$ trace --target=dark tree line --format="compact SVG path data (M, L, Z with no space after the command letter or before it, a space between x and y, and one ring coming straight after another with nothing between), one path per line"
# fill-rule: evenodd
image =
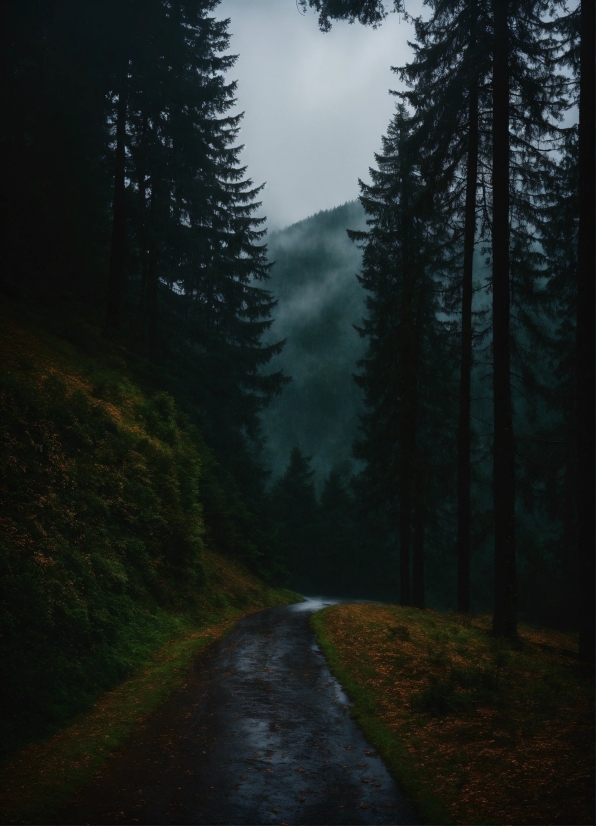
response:
M146 374L161 388L173 393L192 415L212 453L204 462L205 513L224 550L243 547L248 558L260 558L266 521L265 475L258 461L259 411L287 380L278 372L267 371L267 363L282 348L280 343L263 344L262 336L271 324L275 300L264 287L269 271L258 192L240 162L239 128L242 115L232 114L236 84L225 76L237 58L229 53L228 22L215 19L218 0L63 0L26 0L2 4L0 97L3 113L1 132L2 281L4 292L33 297L62 312L66 305L75 316L81 307L100 321L106 333L146 360Z
M372 505L397 503L401 603L424 607L424 535L431 510L428 506L433 485L428 460L430 453L441 453L441 397L450 389L447 380L453 355L446 326L436 320L441 309L435 283L436 276L450 268L449 246L442 227L434 224L419 164L410 149L413 125L401 105L383 143L383 153L377 156L378 170L371 170L372 186L361 184L361 201L369 218L370 232L351 232L353 238L364 245L363 270L360 282L369 295L367 302L368 316L359 332L369 341L367 356L362 360L356 379L364 394L366 412L362 419L361 438L356 445L356 455L366 466L360 485L364 498ZM447 451L448 461L454 461Z
M362 329L370 344L358 378L368 405L357 449L373 484L378 484L377 503L392 503L398 518L402 603L412 600L410 562L411 512L425 487L418 451L419 398L424 382L424 357L420 331L442 343L429 347L428 362L442 363L450 346L459 349L459 382L442 373L460 399L457 418L443 402L443 431L450 427L457 456L457 475L438 497L453 506L458 569L457 606L465 613L470 605L473 428L471 392L473 374L483 360L490 360L492 387L492 518L494 537L494 632L511 636L516 634L518 603L517 574L520 506L529 512L546 504L551 489L563 486L567 503L562 520L567 572L574 568L582 656L594 657L594 5L584 0L575 12L542 0L434 0L427 20L417 19L414 61L398 70L407 90L399 95L408 107L398 109L372 173L373 187L361 184L361 200L368 215L369 232L357 236L364 247L363 286L369 291L369 314ZM378 26L391 9L404 11L400 3L386 4L380 0L308 0L326 31L336 19ZM490 325L474 314L474 294L483 285L490 294ZM474 274L474 252L487 256L490 276L481 286ZM412 306L430 300L428 317L414 334ZM579 85L579 127L563 128L562 117L576 102ZM430 439L421 452L439 464L442 454ZM534 446L568 444L561 452L542 450L543 472ZM419 193L404 185L407 167ZM423 525L432 524L432 514L425 510ZM422 546L414 526L414 548ZM576 534L574 554L569 551L572 534ZM384 191L378 185L385 174L387 181ZM420 226L414 241L413 224ZM555 359L556 374L548 369Z
M479 588L469 571L485 537L494 536L494 632L516 635L519 582L526 577L526 600L538 599L538 576L548 553L562 573L561 596L579 631L582 656L594 656L594 3L585 0L571 13L555 0L431 0L429 18L415 20L414 59L397 71L406 86L361 199L369 230L351 234L364 251L360 281L369 298L360 331L369 348L356 377L366 405L355 450L362 469L349 484L347 472L333 471L317 498L307 459L295 450L287 472L268 495L260 459L260 411L287 379L266 367L282 343L263 344L276 302L264 286L269 272L258 190L240 164L239 116L231 114L236 85L225 78L233 64L226 21L215 20L216 0L23 0L2 3L0 25L2 291L42 301L56 315L86 313L111 337L139 356L148 381L178 397L204 439L202 497L208 539L220 549L239 555L269 574L280 573L282 550L295 585L353 594L399 588L402 603L424 606L429 581L436 596L456 567L457 610L468 612ZM318 11L323 30L336 19L378 26L398 0L300 0ZM561 118L578 104L579 127L564 127ZM389 574L392 543L399 552L398 581ZM490 479L492 501L487 504L479 493L483 477Z

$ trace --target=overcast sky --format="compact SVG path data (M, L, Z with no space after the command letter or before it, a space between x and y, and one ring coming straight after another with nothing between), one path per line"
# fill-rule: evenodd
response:
M304 17L299 13L295 0L222 0L216 16L230 18L231 51L240 56L229 77L238 80L238 106L245 114L240 138L246 147L242 159L255 183L267 183L261 199L270 230L279 228L358 197L358 177L368 180L368 169L372 164L395 107L395 98L389 95L389 89L398 87L398 79L390 70L391 65L401 65L410 58L411 52L406 40L414 38L412 26L392 14L377 31L357 24L335 23L330 33L319 32L315 13L310 9ZM419 0L410 0L407 7L411 13L419 5Z

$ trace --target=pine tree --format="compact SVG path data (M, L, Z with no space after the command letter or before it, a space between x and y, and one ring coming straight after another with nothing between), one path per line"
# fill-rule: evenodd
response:
M362 585L362 560L359 555L360 549L360 539L356 518L356 502L339 467L334 467L324 481L321 494L317 522L317 531L315 567L325 593L346 596L358 593Z
M365 476L370 487L370 500L399 514L397 531L400 560L400 602L406 605L412 602L410 563L413 533L415 557L415 597L418 605L424 605L423 570L423 538L427 485L424 456L428 446L429 407L428 403L429 363L441 364L442 338L438 321L435 278L439 276L442 262L435 252L441 248L432 225L412 141L412 125L401 105L383 141L383 152L375 157L379 168L371 170L372 186L361 183L361 201L368 216L369 232L349 234L364 248L363 269L360 281L369 294L366 303L368 311L360 332L368 341L367 356L360 362L361 372L355 379L363 391L367 411L361 418L362 438L356 443L356 456L366 463Z
M533 0L521 0L508 6L493 1L493 123L492 213L493 309L494 466L493 475L495 515L495 599L494 632L515 636L517 607L515 535L515 451L511 389L511 362L521 356L520 332L514 337L510 326L511 312L515 309L514 319L526 319L525 328L532 334L531 314L541 291L537 287L542 261L533 248L536 226L534 214L544 172L549 166L548 150L560 143L555 123L567 104L564 94L564 82L555 65L556 46L543 19L550 10L549 5ZM526 370L526 384L531 375Z
M580 94L579 105L579 163L580 171L579 194L578 278L577 309L577 465L578 487L578 532L580 631L580 656L587 661L594 661L595 653L595 562L594 557L595 535L595 446L594 423L595 381L595 322L594 315L596 264L595 259L595 193L596 187L595 146L595 6L591 0L581 0Z
M554 122L565 107L564 82L556 73L555 60L557 44L548 33L547 19L557 8L539 0L494 1L490 3L432 3L433 17L427 24L417 20L418 43L414 63L400 71L413 88L403 96L413 105L424 154L433 159L426 167L431 186L462 193L457 176L466 180L465 193L469 196L464 223L464 300L462 304L462 370L460 387L459 470L460 511L458 544L460 561L459 608L468 608L469 525L469 443L470 281L473 244L474 169L478 146L473 125L477 94L492 105L487 121L489 141L485 142L483 164L488 176L482 230L489 229L492 257L493 323L492 336L494 407L493 486L495 529L495 600L494 631L506 635L516 634L515 455L511 377L511 288L521 278L520 295L536 297L529 285L539 277L540 265L530 242L534 229L531 211L541 187L537 182L546 165L543 149L553 149ZM386 3L351 0L308 0L319 13L320 27L328 29L335 18L378 25L387 13ZM517 358L521 348L516 345L513 355Z
M397 71L408 86L408 91L399 95L412 106L418 129L421 155L425 158L425 176L439 198L435 201L462 240L461 260L456 278L456 299L453 311L461 314L460 373L457 476L458 506L457 540L458 576L458 611L468 613L470 601L471 457L471 387L473 328L472 309L474 252L477 240L477 194L479 183L479 160L483 161L480 170L486 169L487 156L486 135L490 65L490 35L487 3L482 0L456 3L439 1L432 3L432 17L427 21L415 19L416 40L413 61Z
M509 325L510 305L509 279L510 211L509 193L510 181L509 102L510 94L509 57L510 50L508 8L501 0L493 0L493 21L494 29L492 85L493 91L492 133L493 141L492 195L493 315L493 387L494 409L493 486L495 532L495 604L493 624L495 632L510 636L515 635L517 610L515 529L515 454L510 377L510 329Z
M110 174L106 174L105 155L107 139L107 92L104 6L90 0L62 3L42 3L37 0L3 3L0 12L0 104L2 108L0 174L0 206L4 233L1 254L3 281L16 296L28 292L44 300L64 302L72 297L92 304L101 302L106 261L105 239L109 229Z
M185 372L187 388L207 414L219 449L243 429L256 436L259 409L285 383L280 374L268 375L262 369L282 345L263 346L260 339L271 323L270 314L276 304L269 293L258 285L269 277L262 218L256 218L258 187L254 187L239 164L240 146L235 146L241 115L228 115L234 103L235 82L226 83L223 73L232 67L236 57L223 54L229 46L228 21L217 21L210 15L216 0L172 3L162 23L161 45L167 58L159 76L152 77L153 66L142 66L150 81L138 94L135 147L143 167L143 181L137 186L142 218L141 225L148 238L147 252L141 252L141 285L148 340Z
M531 452L531 443L524 445L524 453L531 453L535 466L544 466L547 455L554 466L555 479L546 488L545 507L551 517L555 517L561 526L561 535L555 539L559 554L561 599L568 625L577 628L577 503L575 442L576 424L575 400L577 395L576 344L578 202L578 184L579 174L576 126L569 128L560 159L551 171L546 189L539 237L545 260L544 274L548 279L544 320L548 328L546 346L542 345L539 353L547 356L545 363L547 376L538 391L550 415L545 422L550 426L535 444L536 449Z
M478 158L482 160L481 169L491 171L489 195L493 200L482 224L489 229L493 260L493 373L495 429L493 486L495 501L495 627L505 634L515 634L515 569L514 494L515 460L511 376L510 283L518 281L516 309L529 320L520 298L534 300L531 283L538 280L539 267L530 263L538 258L530 247L534 228L531 220L533 175L546 164L539 151L539 141L553 132L547 117L560 113L562 83L553 73L553 43L547 36L539 14L546 9L535 3L517 4L506 20L507 8L501 3L433 4L433 17L427 24L417 20L418 46L414 62L400 71L413 89L403 96L416 107L426 154L439 159L436 171L430 175L439 187L445 186L453 204L465 204L462 228L464 241L462 305L462 336L458 475L459 512L458 527L458 609L469 609L470 443L471 282ZM433 94L432 81L441 78L440 91ZM510 262L509 251L515 245L517 259ZM552 98L546 99L540 88L548 88ZM466 182L464 193L458 179ZM479 133L486 138L479 144Z
M316 556L315 552L317 505L314 483L314 472L310 465L310 457L305 456L298 446L294 446L291 452L289 463L285 473L274 485L271 495L275 518L279 526L279 533L282 551L290 574L290 582L300 588L310 587L316 576Z

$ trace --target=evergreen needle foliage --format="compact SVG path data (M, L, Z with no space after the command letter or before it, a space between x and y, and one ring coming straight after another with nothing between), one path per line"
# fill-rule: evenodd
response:
M424 15L414 19L413 61L395 69L407 88L397 94L403 105L389 127L371 186L363 186L361 201L369 217L369 234L353 234L365 244L362 283L371 294L362 331L370 346L359 379L368 408L356 451L366 464L361 491L392 507L400 558L400 600L407 605L413 596L409 578L421 582L423 553L411 567L409 546L422 547L424 531L409 528L410 514L424 498L422 527L440 523L443 549L451 545L457 554L457 607L463 613L486 601L491 584L495 633L515 639L518 614L581 627L581 657L594 660L594 189L594 3L582 2L570 10L557 0L430 0ZM328 30L335 19L378 26L390 11L408 12L399 0L302 0L318 12L321 29ZM423 361L445 381L435 399L440 425L423 449L438 466L436 495L430 497L418 452L418 400L425 385ZM404 350L404 330L414 330L412 304L388 288L409 281L421 289L420 270L436 281L435 302L421 328L426 334L443 326L450 344L430 347L427 357L412 331ZM459 417L453 422L454 369L458 372ZM562 125L579 104L580 128ZM493 565L487 565L486 549L492 533ZM445 467L457 467L457 480L441 470ZM448 454L457 445L457 464ZM438 436L446 451L434 447ZM571 602L581 606L575 617Z

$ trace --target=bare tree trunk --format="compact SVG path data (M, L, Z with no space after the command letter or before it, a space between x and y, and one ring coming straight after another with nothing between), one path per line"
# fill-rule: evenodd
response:
M138 181L139 193L139 202L141 221L141 228L140 232L141 244L141 279L139 301L139 315L142 320L146 312L147 296L147 288L149 257L149 229L148 225L149 219L147 204L147 146L148 114L146 104L143 111L142 129Z
M470 544L471 522L471 477L470 460L471 438L471 392L473 261L475 243L478 152L478 86L476 78L470 90L469 116L470 122L468 144L464 240L464 256L462 298L461 364L458 435L458 465L457 480L458 502L457 553L458 565L458 612L469 613L470 607Z
M400 605L411 605L410 570L410 544L411 522L411 492L410 488L411 478L408 471L407 460L404 458L401 476L400 489L399 538L400 556Z
M151 349L156 349L157 343L158 289L159 285L158 264L158 248L156 238L156 216L158 197L158 191L157 177L154 173L151 177L151 186L148 241L148 259L146 275L147 317L147 326L148 342Z
M115 161L112 234L111 243L107 301L104 332L108 334L119 330L121 325L121 314L126 274L126 234L127 230L125 173L126 169L126 130L127 108L128 62L121 76L117 112Z
M595 393L595 148L595 13L594 0L581 0L581 51L579 153L580 180L579 185L578 291L577 327L577 479L578 501L579 646L580 657L587 662L595 660L595 419L594 415Z
M571 628L576 628L579 616L577 609L577 517L576 512L577 494L575 433L576 435L575 410L567 410L566 415L567 425L566 429L567 441L565 451L565 467L562 492L563 506L562 518L563 526L563 532L561 540L562 549L563 603L566 618Z
M413 587L412 599L413 605L421 609L425 609L424 554L424 532L425 528L424 519L424 496L422 488L422 479L419 479L417 486L417 493L415 506L414 523L413 560L413 570L412 579Z
M404 290L400 322L401 328L401 352L400 356L402 391L401 395L400 472L400 514L399 529L400 551L400 605L411 605L410 549L412 520L412 490L415 483L414 455L416 432L416 420L417 362L418 358L412 306L413 276L409 241L410 231L409 198L405 190L402 194L402 275ZM407 171L402 182L404 190L407 185Z
M494 430L493 483L495 538L495 599L493 623L493 633L511 637L517 634L516 552L515 545L515 457L510 376L510 349L509 224L509 73L508 62L509 44L507 0L493 0L494 28L493 85L493 219L492 242L493 266L493 354Z

